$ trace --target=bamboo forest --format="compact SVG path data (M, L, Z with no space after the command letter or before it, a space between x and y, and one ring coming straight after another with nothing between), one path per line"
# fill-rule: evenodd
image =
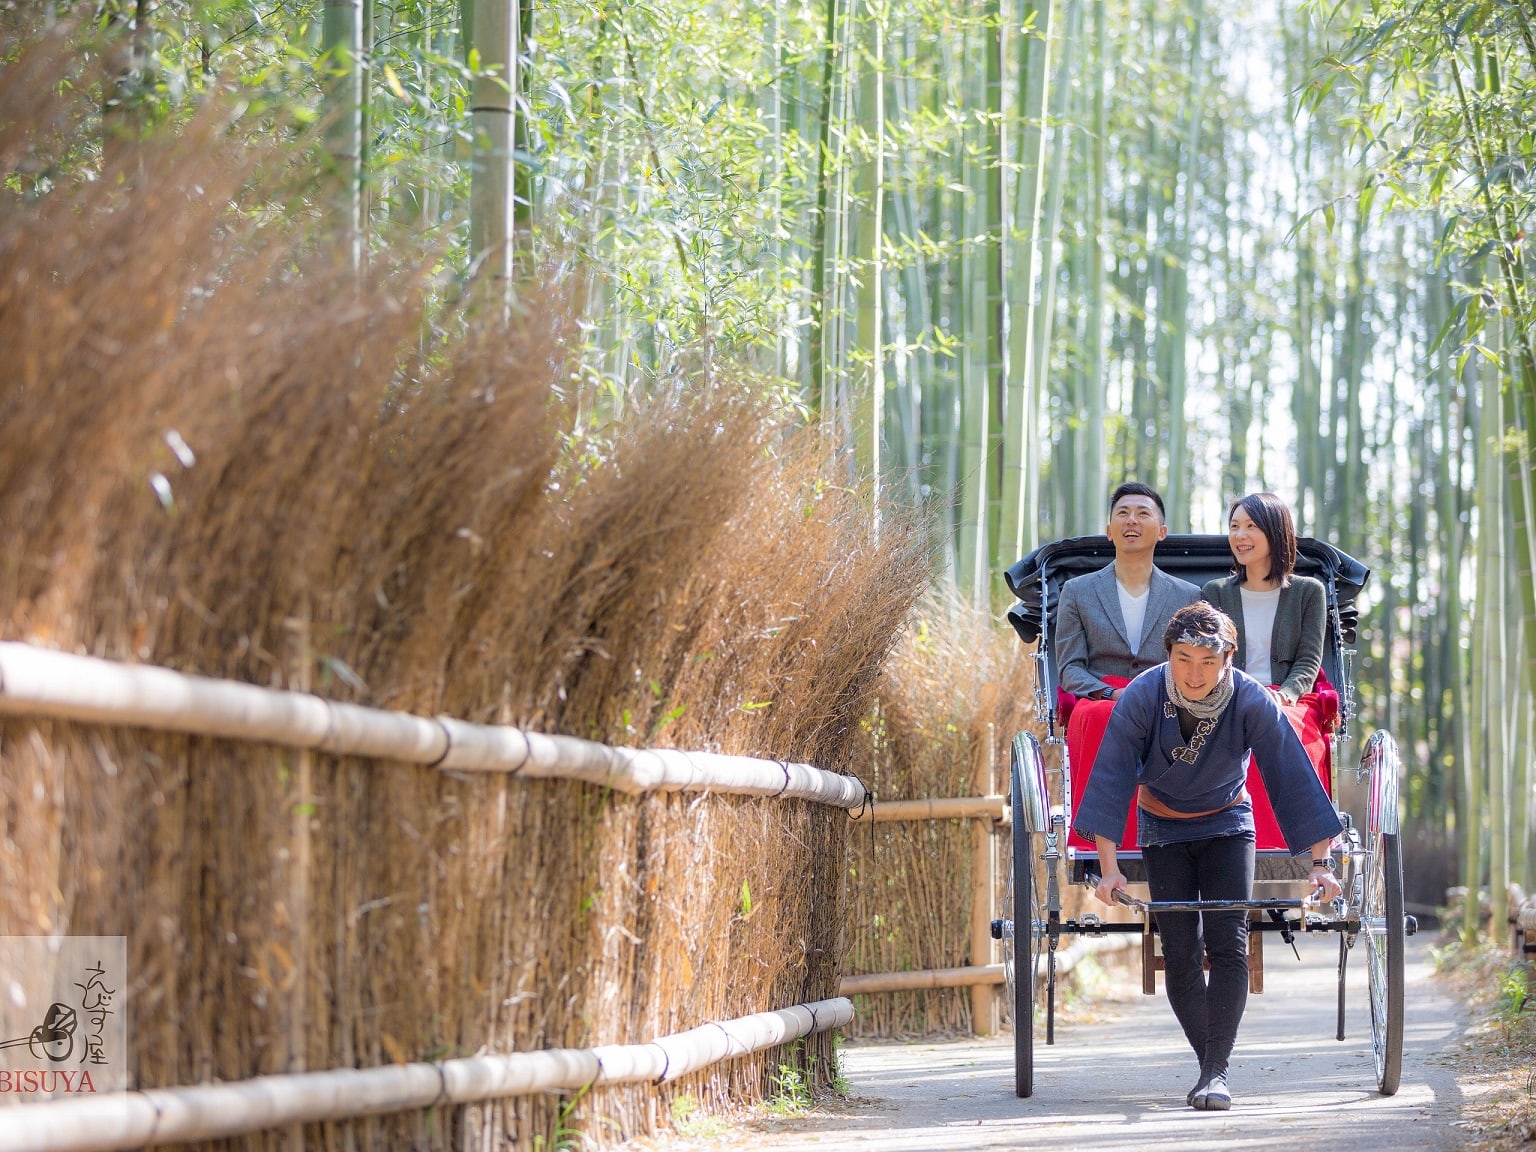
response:
M760 4L729 0L283 3L98 1L97 51L122 55L102 104L100 151L117 121L178 122L220 85L240 91L252 133L322 122L317 158L335 178L311 205L335 216L360 262L410 241L437 244L447 278L497 277L512 308L535 277L566 301L579 347L566 387L592 437L634 398L735 377L828 430L852 481L876 484L884 504L919 506L942 521L944 579L976 603L1007 607L999 571L1044 540L1101 530L1104 493L1124 476L1162 487L1173 531L1219 531L1227 501L1248 489L1272 489L1293 502L1300 533L1330 541L1373 569L1361 663L1362 706L1399 731L1409 752L1408 814L1431 841L1456 836L1466 884L1531 880L1532 673L1536 666L1530 435L1536 420L1536 332L1525 230L1536 199L1536 19L1521 0L1313 0L1234 7L1204 0L984 0L970 4L865 0ZM13 172L11 195L40 195L45 177ZM80 171L100 162L87 149L64 162Z
M1536 636L1530 431L1536 424L1536 340L1525 229L1536 200L1536 18L1521 1L1225 4L1102 0L772 3L390 4L104 6L103 19L131 22L139 56L121 102L171 117L216 76L270 95L284 78L313 114L336 108L328 143L351 191L342 209L362 251L414 232L446 233L460 274L487 255L546 270L579 314L580 365L571 382L594 430L635 394L705 385L717 372L744 375L833 432L851 477L869 477L891 502L923 505L942 518L946 577L972 600L1006 606L999 570L1044 540L1102 530L1104 493L1124 476L1161 486L1173 530L1220 531L1227 501L1248 489L1273 489L1293 501L1299 529L1364 560L1373 570L1362 701L1411 748L1407 811L1430 835L1456 830L1467 884L1533 881L1528 854ZM479 153L506 160L500 173L476 166Z
M1455 889L1462 940L1503 936L1510 894L1536 891L1536 259L1536 8L1522 0L52 0L0 6L0 647L13 642L584 740L757 756L863 778L883 802L998 793L983 771L1029 721L1030 657L1009 626L1008 568L1045 543L1106 532L1108 493L1128 479L1159 489L1171 533L1225 535L1235 498L1271 491L1293 510L1297 529L1369 568L1352 652L1353 702L1365 727L1396 734L1409 905L1440 906ZM325 948L360 957L389 916L428 1023L391 1025L362 1052L254 997L258 1058L188 1040L135 1040L145 1083L245 1077L320 1063L402 1063L515 1039L534 1048L610 1041L587 1027L631 988L636 1037L753 1008L721 957L752 955L780 1006L835 995L837 973L987 965L951 901L914 879L933 851L788 816L782 872L809 875L805 927L779 876L747 851L749 809L549 790L487 800L480 765L399 795L402 852L435 842L396 889L393 858L335 864L336 924L294 943L305 917L331 911L310 824L370 798L344 757L310 771L315 741L226 804L164 767L173 758L83 736L50 760L36 731L0 716L0 757L90 778L146 820L236 820L243 835L285 838L260 889L210 842L197 858L231 884L199 945L142 942L145 971L189 954L238 988L287 972L316 1001ZM438 947L518 951L480 879L505 866L559 906L546 950L493 992L496 1033L458 1025ZM102 866L0 897L0 935L114 921ZM650 931L621 910L666 892L666 867L701 919L666 938L704 950L653 972L613 942ZM0 860L64 860L73 834L27 848L58 820L18 816L51 791L6 761L0 784ZM985 1003L957 985L898 1019L871 997L863 1028L981 1030ZM192 900L192 856L143 850L144 899ZM568 1112L541 1100L484 1123L524 1141L562 1129ZM721 861L705 897L661 863L668 837ZM901 916L836 885L900 860ZM565 822L583 863L497 847ZM449 833L492 815L482 875ZM526 990L537 978L571 983L569 1021ZM709 971L711 1007L680 1009L673 991ZM284 945L253 961L239 907ZM655 1127L655 1103L634 1095L614 1112ZM959 815L945 860L976 861Z

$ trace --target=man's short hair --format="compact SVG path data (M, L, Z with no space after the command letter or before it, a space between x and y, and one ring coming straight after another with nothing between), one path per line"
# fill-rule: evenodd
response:
M1155 489L1144 483L1133 481L1126 481L1117 486L1111 494L1107 511L1112 514L1119 500L1127 496L1141 496L1150 498L1156 505L1161 521L1166 522L1166 513L1163 499Z

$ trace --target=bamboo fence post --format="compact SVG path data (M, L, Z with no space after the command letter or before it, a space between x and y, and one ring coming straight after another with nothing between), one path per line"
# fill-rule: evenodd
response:
M989 965L993 962L990 926L993 918L997 865L996 837L993 822L985 819L972 819L972 882L970 920L970 953L972 967ZM997 997L994 984L974 984L971 989L973 1031L980 1036L992 1036L999 1028ZM985 729L985 746L976 763L976 786L980 795L992 796L997 794L993 723L988 722ZM987 685L983 690L984 697L988 688L995 695L995 686Z
M310 748L299 748L290 789L291 844L288 865L290 886L287 913L289 918L291 955L287 1072L294 1074L307 1071L306 1045L307 999L309 975L309 896L312 868L312 832L314 755ZM311 692L311 641L310 622L307 611L304 616L287 620L291 646L290 684L296 692ZM286 1147L301 1152L305 1146L303 1125L294 1123L285 1132Z

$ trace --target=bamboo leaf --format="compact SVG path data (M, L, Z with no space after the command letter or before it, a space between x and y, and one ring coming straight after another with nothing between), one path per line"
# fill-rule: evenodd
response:
M411 104L413 99L404 89L392 67L386 63L383 70L386 83L390 90L402 103Z

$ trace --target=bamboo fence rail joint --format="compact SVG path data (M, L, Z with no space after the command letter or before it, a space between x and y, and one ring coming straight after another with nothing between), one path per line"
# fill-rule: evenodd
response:
M851 1000L841 997L706 1025L644 1044L492 1055L425 1063L266 1076L240 1082L106 1094L96 1097L0 1109L0 1152L98 1152L221 1138L295 1124L328 1121L605 1084L669 1081L714 1064L784 1044L809 1034L847 1025L855 1015Z
M188 675L160 667L126 664L44 649L17 642L0 642L0 712L296 746L331 754L416 763L451 772L496 772L528 777L574 779L632 794L650 791L711 791L725 794L803 799L852 810L866 803L867 791L857 779L799 763L706 752L612 747L574 737L527 732L514 727L475 724L449 717L430 718L337 702L306 693Z

